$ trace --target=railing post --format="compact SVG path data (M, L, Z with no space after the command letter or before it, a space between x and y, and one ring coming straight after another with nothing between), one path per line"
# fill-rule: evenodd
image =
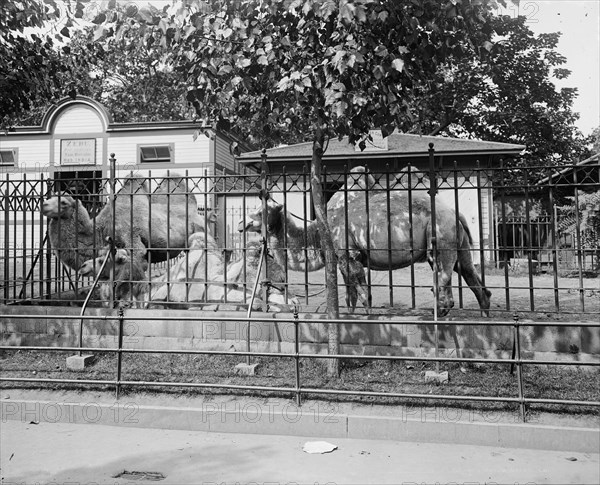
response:
M269 306L268 303L269 288L268 273L268 258L267 217L267 212L268 208L267 203L269 196L267 158L266 149L263 149L261 156L261 190L262 212L262 216L261 231L263 243L264 264L259 274L261 275L261 294L263 301L263 311L268 311Z
M122 372L122 353L123 341L124 319L124 311L121 306L118 311L118 336L117 359L117 371L115 387L115 397L117 401L119 399L120 389L121 376Z
M9 266L10 256L9 242L10 234L10 201L9 190L10 180L9 175L7 172L5 181L6 183L6 187L4 191L4 265L4 289L3 304L8 304L10 296L9 286L10 276Z
M111 237L114 245L116 238L116 163L115 154L111 152L109 161L110 163L110 176L111 198L112 203L111 212ZM110 273L110 308L114 308L115 296L115 258L112 258Z
M389 304L390 308L393 308L394 304L394 300L393 296L394 290L392 266L392 261L393 257L392 250L392 236L391 213L391 201L390 196L391 192L390 181L390 168L389 163L385 166L386 174L386 189L387 231L388 255L388 268Z
M301 396L300 373L300 364L299 341L299 320L298 309L297 305L294 305L294 336L295 369L296 391L296 403L299 408L301 405Z
M516 364L518 384L519 410L522 421L526 423L526 412L523 389L522 363L521 359L520 336L520 328L519 317L516 312L513 316L514 326L513 324L514 334L514 347L513 358L516 359Z
M429 191L431 207L431 245L433 265L433 286L434 302L433 306L434 322L434 326L435 358L439 357L438 316L438 311L439 289L437 244L436 227L436 206L437 184L437 175L435 170L434 147L434 143L429 143L429 159L430 189ZM440 366L439 361L436 361L436 372L439 373Z

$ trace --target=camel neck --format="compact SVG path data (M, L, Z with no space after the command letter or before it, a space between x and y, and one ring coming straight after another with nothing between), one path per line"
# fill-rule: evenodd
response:
M269 240L271 250L278 263L293 270L300 271L315 271L324 267L324 261L321 251L321 246L319 234L317 228L316 221L305 221L286 213L285 222L282 217L282 223L277 231L271 232Z

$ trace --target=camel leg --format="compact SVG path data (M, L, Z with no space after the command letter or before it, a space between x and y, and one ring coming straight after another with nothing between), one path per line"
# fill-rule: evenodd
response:
M349 309L354 312L359 297L366 310L368 312L371 307L371 294L366 290L367 286L366 278L363 265L354 258L349 258L344 254L338 256L339 260L339 267L345 282L346 288L346 303Z
M343 277L346 290L345 300L347 308L353 313L355 309L358 298L358 293L355 286L351 283L350 270L350 262L348 258L344 255L338 255L338 265Z
M490 299L492 293L484 286L482 281L474 266L469 249L462 249L458 251L458 262L460 263L461 275L469 286L477 299L480 307L484 312L487 317L489 317Z
M456 252L449 250L438 250L437 265L438 302L437 300L438 316L443 317L449 313L450 309L454 307L454 303L452 291L452 268L454 267L456 260Z

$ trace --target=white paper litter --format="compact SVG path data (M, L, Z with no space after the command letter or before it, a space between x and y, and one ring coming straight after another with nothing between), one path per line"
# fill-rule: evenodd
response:
M313 442L306 442L303 448L304 452L312 454L318 454L329 453L337 449L337 446L327 442L323 441L315 441Z

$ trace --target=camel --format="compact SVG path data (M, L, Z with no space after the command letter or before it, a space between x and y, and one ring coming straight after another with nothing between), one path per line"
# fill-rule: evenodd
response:
M122 305L125 300L131 302L133 307L145 307L144 293L147 293L148 285L146 278L147 265L138 258L131 258L132 251L120 248L112 252L103 269L102 265L108 250L103 250L104 255L85 261L78 271L81 276L91 276L96 277L99 272L99 296L104 306L108 306L113 299L113 295L111 291L110 272L114 266L114 300Z
M114 243L117 248L130 248L134 250L138 258L154 262L159 262L175 256L187 247L188 236L202 227L194 196L187 193L183 179L177 176L163 180L154 193L150 194L144 179L130 177L125 179L123 187L115 194L115 236ZM104 247L107 236L113 236L112 198L94 219L90 218L89 214L80 202L67 194L61 194L43 201L41 213L50 219L48 230L50 242L59 260L69 268L79 270L83 261L93 259L99 248Z
M82 262L91 258L100 247L104 246L106 237L112 233L112 201L104 207L94 219L90 218L89 214L80 201L75 199L67 193L61 193L42 202L42 214L49 219L48 232L50 244L59 260L67 267L78 270ZM116 220L128 220L131 209L132 202L135 214L147 208L147 204L141 204L148 196L142 195L141 200L139 194L144 194L148 192L146 184L140 179L128 178L116 196L115 210ZM130 224L118 224L115 243L123 247L131 246L142 251L143 244L140 239L140 228L135 225L132 229Z
M246 244L245 258L243 257L239 260L231 264L227 268L227 280L236 286L241 289L244 285L249 289L254 283L258 275L261 253L261 248L262 244L258 241L251 241ZM271 286L271 291L275 291L276 293L283 294L284 290L282 286L286 280L285 270L270 254L265 263L267 267L267 279ZM244 276L244 269L246 273Z
M151 302L166 301L168 291L168 300L181 302L206 301L236 302L249 301L251 296L249 291L243 291L244 263L243 259L231 265L226 269L221 249L217 245L213 237L205 233L195 233L190 238L189 245L190 249L187 256L178 260L168 273L153 281L150 296ZM248 266L246 273L247 288L251 286L258 272L258 267L260 247L253 247L247 260ZM274 288L270 288L269 302L277 307L286 305L281 290ZM271 263L270 277L276 279L278 283L283 282L284 270Z
M412 192L412 206L409 207L407 191L373 190L376 182L363 167L355 167L346 186L336 192L327 204L327 215L341 272L347 289L346 303L354 311L358 297L367 310L371 305L364 269L367 265L371 270L385 271L403 268L415 263L428 261L433 268L431 248L431 204L429 195L420 191ZM456 219L455 210L438 200L436 207L436 218L438 293L437 307L439 316L445 316L454 305L451 282L452 270L459 271L477 298L481 309L489 316L490 299L491 293L484 285L476 271L470 253L472 241L468 226L463 216L459 214L459 224L455 223ZM304 226L288 215L283 205L267 200L267 223L268 241L278 262L294 270L317 270L325 265L315 221L308 223L304 235ZM239 229L260 232L262 217L262 208L249 214L250 221L245 227L241 221ZM410 238L409 208L412 210L412 248ZM305 253L314 259L307 261ZM283 244L287 239L287 249ZM388 195L390 210L388 214Z
M155 305L164 302L178 303L209 302L239 302L250 301L251 297L249 290L257 275L260 255L260 247L257 242L249 244L246 258L232 264L226 268L222 252L211 235L204 232L198 232L190 235L187 255L178 259L168 272L149 282L145 280L145 270L129 256L130 251L118 248L114 254L115 276L115 300L120 301L130 300L135 306L151 304ZM113 261L109 261L100 275L101 285L100 294L106 305L110 300L110 268ZM274 310L280 310L286 306L283 290L276 285L270 287L269 302ZM104 256L84 262L79 272L85 276L97 276L97 269L101 266ZM283 283L285 277L283 269L273 261L268 265L268 278L276 283ZM262 301L256 298L254 308L258 308ZM246 277L244 282L244 267L246 263Z

